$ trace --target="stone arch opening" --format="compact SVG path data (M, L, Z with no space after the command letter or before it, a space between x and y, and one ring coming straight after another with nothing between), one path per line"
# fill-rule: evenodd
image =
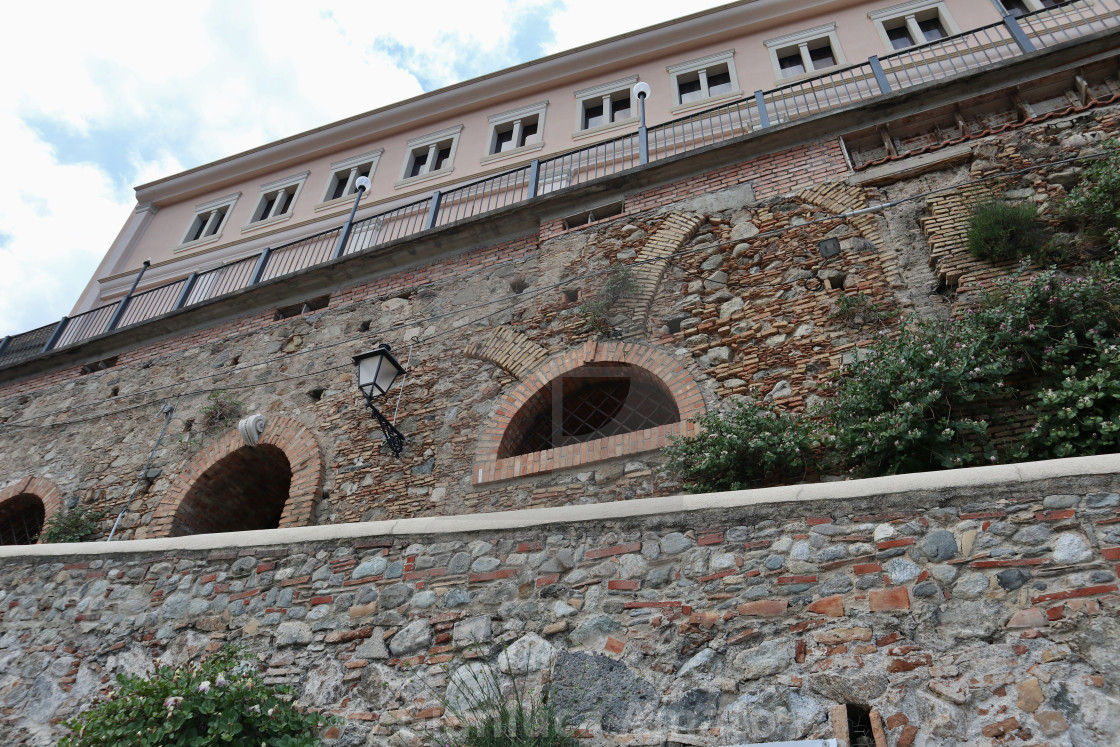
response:
M259 445L255 447L244 446L219 459L196 479L178 506L173 519L170 536L278 528L289 497L292 481L292 468L284 451L272 445Z
M507 458L680 422L680 413L671 391L659 378L643 368L620 362L604 362L579 367L554 378L536 392L518 411L507 428L498 451L498 458Z
M527 476L662 449L675 437L696 432L694 420L706 411L704 395L681 359L650 344L595 341L552 357L524 374L521 383L503 397L481 432L472 469L472 484L477 485Z
M46 519L46 510L43 502L39 496L29 493L22 493L5 500L0 506L0 545L15 545L36 544L41 533Z
M255 447L247 447L237 429L232 429L198 453L173 480L167 494L156 508L150 525L136 530L137 537L166 537L201 532L219 532L276 527L284 528L313 525L317 505L322 495L324 468L322 454L314 435L296 420L283 416L269 420ZM286 495L285 501L276 500L281 506L278 524L272 519L254 519L252 527L240 521L232 521L216 528L200 519L197 510L189 507L207 490L216 486L223 490L260 490L273 496ZM287 481L287 487L249 484L254 475L282 474Z

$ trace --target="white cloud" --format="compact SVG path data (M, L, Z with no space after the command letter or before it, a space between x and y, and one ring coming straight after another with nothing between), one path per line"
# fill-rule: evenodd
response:
M727 4L727 0L691 0L684 4L676 0L644 0L640 2L605 2L601 0L563 0L563 9L553 14L548 20L555 39L545 52L549 54L581 46L643 28L686 15Z
M25 125L11 115L0 113L0 142L4 143L6 179L0 180L0 256L0 332L7 334L22 332L57 319L69 311L86 279L92 274L108 244L105 239L114 237L134 205L131 195L114 185L103 170L92 164L59 165L50 146L42 141Z

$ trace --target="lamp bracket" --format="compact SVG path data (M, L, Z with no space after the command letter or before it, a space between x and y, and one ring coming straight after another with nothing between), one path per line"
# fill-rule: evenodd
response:
M373 416L377 421L383 433L384 438L393 454L399 458L404 448L405 437L374 405L371 396L365 395L366 403Z

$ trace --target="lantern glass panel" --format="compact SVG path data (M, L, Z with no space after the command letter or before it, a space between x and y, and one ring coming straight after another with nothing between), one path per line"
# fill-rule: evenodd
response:
M394 365L394 361L386 355L376 357L380 364L376 373L376 377L374 381L375 390L381 393L387 392L401 371Z
M378 375L384 360L381 355L371 355L358 361L359 371L359 387L367 391L370 396L377 396L384 393L384 389L377 389Z

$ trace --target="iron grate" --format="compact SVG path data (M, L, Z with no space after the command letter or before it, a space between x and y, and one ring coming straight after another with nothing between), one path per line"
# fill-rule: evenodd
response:
M535 400L532 414L524 423L524 430L509 456L531 453L646 429L679 421L679 412L673 399L665 391L649 382L622 374L609 376L569 376L554 380Z

